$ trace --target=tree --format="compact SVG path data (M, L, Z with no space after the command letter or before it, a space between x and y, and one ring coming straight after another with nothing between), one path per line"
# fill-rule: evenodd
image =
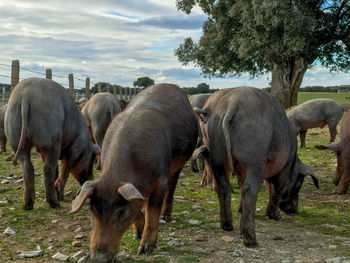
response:
M211 92L209 90L210 86L209 85L205 83L202 83L198 85L197 86L198 93L207 93Z
M191 38L187 38L175 52L180 62L186 65L191 62L201 69L205 75L220 76L233 76L248 72L253 77L272 72L271 93L286 107L297 104L297 95L305 73L310 66L316 62L333 70L341 70L348 71L350 67L350 7L349 0L218 0L177 0L177 8L189 14L197 3L208 16L208 18L203 25L203 34L198 42L194 42Z
M154 80L148 77L141 77L139 78L135 81L133 83L134 87L146 88L152 85L154 85Z

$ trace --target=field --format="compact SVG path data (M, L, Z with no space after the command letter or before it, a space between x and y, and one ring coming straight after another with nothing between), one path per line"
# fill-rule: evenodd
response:
M302 161L311 166L320 183L320 190L315 188L310 177L306 178L299 197L299 213L294 216L287 216L281 212L282 217L280 221L269 220L265 215L265 209L268 202L268 194L264 186L260 190L256 213L256 230L259 247L254 249L245 248L238 231L240 214L236 212L240 196L239 189L236 178L231 178L231 183L234 190L232 197L232 207L234 222L234 232L225 232L219 228L219 207L217 197L214 191L200 186L200 174L192 173L187 163L181 175L175 195L173 221L169 223L161 223L158 241L158 249L150 256L136 256L139 241L134 238L130 229L124 236L117 256L121 262L286 262L338 262L333 258L340 257L350 260L350 194L340 196L332 194L333 189L332 178L336 163L336 157L332 152L316 150L314 146L328 143L329 135L327 127L323 129L314 129L309 131L306 140L306 148L299 150L299 156ZM23 184L17 181L21 179L21 168L5 161L5 155L0 156L0 201L7 201L7 204L0 208L0 228L1 234L8 226L15 230L17 234L9 236L0 235L0 262L55 262L51 257L58 252L70 256L74 255L78 250L89 250L90 227L89 208L86 206L74 215L68 214L71 202L80 186L71 176L66 187L66 196L59 209L50 209L45 200L44 179L42 175L42 164L38 154L33 152L32 157L36 173L36 200L33 211L22 211ZM18 259L17 255L21 252L36 249L37 244L44 250L42 255L32 259ZM342 103L346 102L344 94L321 94L335 99ZM314 97L320 93L300 93L299 100L303 101ZM95 171L95 178L99 177L99 172Z

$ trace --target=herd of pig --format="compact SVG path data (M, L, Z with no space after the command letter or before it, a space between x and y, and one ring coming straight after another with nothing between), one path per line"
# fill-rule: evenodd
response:
M70 213L75 213L89 200L92 220L91 257L93 262L112 262L124 233L132 224L134 234L141 239L138 254L150 254L156 246L160 216L167 221L171 220L174 192L183 166L191 157L193 169L199 171L195 158L199 157L203 174L202 182L212 183L219 199L221 228L228 231L233 230L232 223L230 174L236 175L241 189L240 211L241 215L240 228L244 244L249 247L258 246L255 231L255 214L257 197L260 188L264 183L270 195L266 213L270 219L279 220L279 209L288 214L295 214L298 210L298 195L305 177L309 175L318 189L318 181L311 169L297 157L297 135L300 134L301 147L305 146L306 129L329 125L331 144L316 147L320 149L330 149L337 152L338 163L334 180L337 194L343 194L348 190L350 179L350 113L346 113L341 127L340 142L334 142L337 132L336 127L345 110L339 103L329 99L317 99L306 102L286 112L277 100L265 91L250 87L222 89L212 94L197 94L188 98L182 89L172 84L157 84L145 89L134 97L128 105L109 93L99 93L77 106L68 91L54 81L37 78L22 80L14 89L8 103L0 109L0 141L1 151L6 151L6 139L14 152L12 162L21 164L24 182L23 208L27 210L33 209L35 197L34 182L34 171L30 154L33 147L39 152L44 163L44 176L47 203L54 209L64 197L64 188L70 172L82 186L72 204ZM94 180L93 175L94 162L101 171L101 177ZM62 161L58 170L58 160Z

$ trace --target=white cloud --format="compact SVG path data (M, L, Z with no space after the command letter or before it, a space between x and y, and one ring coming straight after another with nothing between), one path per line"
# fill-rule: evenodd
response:
M193 14L188 16L176 9L175 0L103 0L99 1L87 0L64 1L46 0L1 0L0 5L0 63L10 64L12 59L19 59L23 67L45 72L45 68L51 67L55 75L66 75L72 72L79 78L91 77L91 82L105 81L126 86L132 86L133 81L142 76L149 76L159 82L163 81L172 82L182 86L195 86L205 81L213 88L220 88L244 85L266 87L270 81L267 76L252 80L246 74L241 77L220 79L216 78L207 79L202 76L199 70L190 66L183 67L174 55L174 51L185 38L191 36L197 40L201 33L201 22L206 18L198 7L193 10ZM349 82L349 74L342 73L332 77L326 69L315 67L308 71L303 84L311 85L317 81L326 86L331 83L344 84ZM9 75L11 70L3 65L0 69L0 75ZM32 76L29 72L21 71L21 78ZM0 76L0 81L9 83L9 79ZM60 79L60 82L67 82L67 79Z

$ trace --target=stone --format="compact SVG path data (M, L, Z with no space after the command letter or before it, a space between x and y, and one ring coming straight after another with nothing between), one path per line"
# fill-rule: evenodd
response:
M174 196L174 199L182 200L186 199L182 196Z
M6 200L4 201L0 201L0 207L3 207L7 205L8 203L8 201Z
M199 205L192 205L192 208L195 209L200 209L202 207Z
M162 219L160 219L159 222L161 224L166 224L166 221Z
M57 253L51 257L54 259L61 262L67 262L69 260L69 256L67 256L58 252L59 253Z
M4 178L1 182L1 184L8 184L9 182L9 180L5 179Z
M173 239L174 240L169 241L167 244L172 247L176 247L180 246L180 244L177 240Z
M222 236L220 239L228 243L232 243L234 241L234 237L228 236Z
M82 232L82 227L79 227L75 230L74 231L75 233Z
M52 223L55 224L59 221L57 220L52 220Z
M235 250L230 253L229 254L233 257L243 257L244 255L242 251L237 249Z
M16 234L15 229L14 231L11 227L7 227L3 233L5 235L9 235L7 236L14 235Z
M78 260L78 263L87 263L89 258L89 256L84 256Z
M118 253L117 254L117 258L120 257L125 257L129 256L127 252L123 250L124 251L122 251Z
M43 254L43 250L39 247L41 246L37 246L37 250L32 251L28 251L22 252L21 253L17 255L17 258L21 259L28 258L33 258L39 256L41 256Z
M22 179L24 178L20 179L14 182L17 183L15 184L21 183L25 180Z
M80 240L80 239L84 239L85 235L81 234L79 234L75 236L75 239Z
M188 222L189 224L194 225L200 225L203 223L199 220L190 219Z
M47 247L47 250L52 251L54 247L51 245Z
M331 249L335 249L339 246L335 245L329 245L329 248Z
M72 191L69 191L64 193L64 197L68 197L67 196L71 195Z
M327 259L326 262L329 263L342 263L343 258L341 257L334 257L336 258Z
M81 247L82 245L83 244L79 241L73 241L72 243L73 247Z
M183 211L182 214L185 215L189 215L191 213L187 211Z
M81 258L88 255L88 252L85 250L81 250L77 252L72 256L72 257L74 261L78 262Z

